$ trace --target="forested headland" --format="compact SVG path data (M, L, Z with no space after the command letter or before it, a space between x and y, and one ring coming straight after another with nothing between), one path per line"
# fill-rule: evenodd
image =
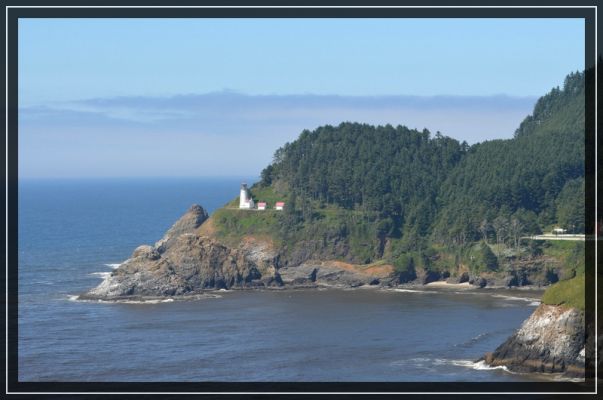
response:
M358 264L386 263L393 265L403 281L415 279L418 271L440 277L482 274L504 275L509 285L549 282L570 278L584 271L584 242L546 242L529 240L524 237L561 227L569 233L584 233L585 73L577 72L566 76L563 87L555 88L537 101L532 114L524 119L511 139L487 141L470 146L440 133L389 125L381 126L345 122L337 126L323 126L311 131L303 131L298 139L277 149L271 164L262 171L260 181L250 189L255 201L287 200L284 212L252 213L225 208L217 211L213 218L219 237L232 244L247 234L268 237L281 249L285 263L296 264L309 259L337 259Z

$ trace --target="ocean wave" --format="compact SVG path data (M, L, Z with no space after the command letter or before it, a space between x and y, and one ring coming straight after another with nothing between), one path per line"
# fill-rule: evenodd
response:
M89 274L89 275L94 276L100 277L100 278L104 279L111 275L111 272L94 272Z
M139 300L125 300L107 301L99 300L99 302L104 302L109 303L113 302L117 303L132 304L155 304L172 302L175 300L171 298L167 298L169 299L161 299Z
M475 362L470 360L447 360L450 364L463 367L470 368L476 370L495 370L500 369L506 372L511 373L506 366L490 366L486 364L483 360Z
M91 299L79 299L79 295L68 295L68 300L71 301L91 303L112 303L135 304L150 304L167 303L175 301L173 298L163 299L134 300L121 299L119 300L103 300L99 299L95 300Z
M583 382L586 380L583 378L574 378L566 377L562 375L555 375L553 378L554 381L562 381L567 382L565 381L574 382Z
M476 370L495 370L500 369L505 371L511 373L506 366L490 366L486 364L483 360L475 362L471 360L462 360L440 359L434 359L434 365L452 365L466 368L470 368Z
M533 373L524 373L514 372L510 370L505 366L491 366L487 364L483 360L475 362L468 360L447 360L453 365L469 368L476 370L495 370L499 369L504 371L507 373L517 375L530 375ZM580 382L584 382L584 378L572 378L564 376L561 374L553 373L555 374L543 373L534 373L539 377L546 377L555 381L563 381Z
M462 290L455 290L445 291L425 289L387 288L381 288L381 290L388 292L399 292L429 294L437 294L450 293L464 295L488 296L514 302L525 302L529 303L528 306L540 306L540 298L514 296L496 293L490 293L474 288L466 288ZM513 307L513 303L507 303L509 304L501 303L500 307Z
M176 299L171 297L169 298L161 298L139 299L117 299L113 300L93 299L79 299L79 295L68 295L67 298L69 301L89 303L119 304L151 304L170 303L176 301L191 301L204 299L217 298L222 298L222 295L212 294L198 296L184 297Z
M428 293L437 293L434 291L425 290L407 289L403 289L395 288L393 289L384 289L387 291L401 292L408 293L423 293L421 294Z
M460 344L455 344L454 347L469 347L474 344L489 336L491 336L491 333L485 332L486 333L481 333Z
M513 373L505 366L489 366L484 361L462 360L448 359L436 358L434 359L422 357L416 357L418 358L413 358L395 361L390 364L394 366L404 366L406 367L411 365L416 368L427 369L432 369L433 367L446 366L454 366L473 369L476 370L495 370L499 369L509 373Z
M537 303L540 304L540 299L536 298L523 297L519 297L506 295L496 294L492 294L492 297L500 298L508 300L519 301L523 301L533 303L539 302Z
M116 269L124 263L110 263L108 264L104 264L104 265L113 269Z
M393 366L401 366L406 367L410 365L414 367L421 368L428 368L433 365L432 360L433 359L422 357L416 357L418 358L413 358L400 360L391 362L392 367Z

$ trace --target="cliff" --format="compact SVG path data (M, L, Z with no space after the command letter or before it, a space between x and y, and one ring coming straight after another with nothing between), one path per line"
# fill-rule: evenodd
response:
M216 289L260 285L281 285L280 279L275 267L279 260L266 243L256 243L244 242L237 248L226 247L211 237L199 233L198 229L208 218L206 211L198 205L194 205L167 231L163 238L152 246L146 245L139 246L128 259L97 287L79 297L83 299L110 299L128 296L168 296L193 294L203 289L212 288Z
M445 271L430 271L420 266L402 269L384 259L373 262L358 262L352 257L346 257L348 246L342 245L346 239L338 237L334 231L327 237L312 236L305 239L293 237L281 242L274 242L275 235L257 228L262 226L264 219L278 219L281 214L221 209L211 218L201 206L194 205L153 245L144 245L137 247L129 258L97 287L80 296L81 299L116 299L126 297L156 297L193 295L208 289L279 288L328 286L355 287L366 285L424 284L439 280L446 280L453 283L468 282L478 287L489 286L511 286L527 284L548 284L538 260L532 261L531 271L523 270L521 279L516 279L517 271L510 269L496 273L476 273L451 267L452 273ZM228 231L220 222L228 212L236 216L238 224ZM255 230L245 230L239 226L253 226ZM277 224L271 222L270 228Z
M275 288L284 287L313 287L323 285L352 287L368 284L377 284L389 280L394 269L389 265L361 266L334 261L310 260L293 266L281 265L281 256L270 239L251 236L243 236L236 245L225 244L216 236L208 215L201 206L193 205L166 233L154 246L142 245L135 249L132 255L98 286L78 297L82 299L93 299L112 300L124 298L143 297L188 296L210 289Z
M521 326L518 330L493 352L485 355L483 359L489 366L505 366L512 372L530 373L534 372L543 373L562 373L567 376L574 377L584 377L585 371L585 329L584 312L575 308L560 306L541 304Z

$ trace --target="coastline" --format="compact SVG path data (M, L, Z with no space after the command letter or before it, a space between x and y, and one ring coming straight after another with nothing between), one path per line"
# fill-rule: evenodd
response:
M338 285L319 284L311 285L291 285L268 287L234 287L230 289L205 289L187 295L165 296L124 296L109 300L86 298L71 300L102 304L145 305L157 305L181 302L186 302L221 298L231 293L256 292L283 292L283 296L287 292L339 291L356 292L361 291L366 293L373 290L382 293L416 294L439 295L470 296L474 295L498 298L507 305L516 302L523 302L527 306L533 306L537 304L530 304L535 300L534 292L542 291L541 287L528 290L522 290L520 294L515 290L507 288L490 288L486 290L472 285L462 284L449 284L445 282L435 282L428 284L406 284L393 286L375 285L365 285L353 287ZM456 364L461 367L479 370L486 369L499 369L507 373L533 377L538 380L555 381L559 380L580 382L582 378L557 372L553 373L523 370L519 371L515 370L512 365L507 365L502 363L491 365L487 359L482 358L471 360L465 360Z
M279 286L255 286L223 288L213 288L201 289L184 294L159 296L153 295L126 295L110 297L97 296L86 293L67 295L70 301L96 302L103 303L146 303L150 304L165 303L176 301L189 301L204 300L210 298L219 298L222 294L230 292L275 292L327 290L355 291L359 290L366 291L446 294L467 295L485 295L506 300L526 301L532 303L536 302L541 303L539 298L546 289L535 286L518 288L500 287L480 287L466 283L455 284L444 281L435 281L427 284L409 283L394 285L371 285L367 284L357 285L351 285L317 282L302 284L294 284L290 283Z
M294 259L284 260L272 242L253 236L244 237L236 247L227 245L213 235L206 236L207 232L202 230L202 226L210 217L201 206L194 205L153 245L142 245L136 248L130 258L114 268L96 288L77 296L77 300L105 303L155 304L216 298L229 291L268 291L331 290L354 291L358 289L388 292L425 293L452 295L478 295L499 298L501 307L513 306L513 302L527 302L528 307L542 307L541 297L546 287L540 285L518 287L508 286L511 281L497 277L470 276L466 273L459 277L452 278L438 272L420 270L411 278L396 273L393 266L384 264L367 266L331 260L327 262L319 257L296 263ZM563 368L552 367L540 370L524 368L516 360L499 357L497 363L494 358L487 357L474 361L495 368L507 368L511 372L568 372L563 358L555 358L555 362L562 362ZM508 348L520 348L513 342L509 342L513 336L506 343Z

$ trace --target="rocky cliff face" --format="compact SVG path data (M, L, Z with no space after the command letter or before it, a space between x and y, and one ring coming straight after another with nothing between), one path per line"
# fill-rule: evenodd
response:
M328 245L311 241L296 244L296 251L289 251L285 248L277 249L270 240L246 236L234 247L221 242L207 213L201 206L194 205L153 245L142 245L135 249L131 257L117 269L97 287L79 297L83 299L116 299L124 297L150 297L192 295L207 289L228 289L233 288L334 286L355 287L365 285L396 285L401 283L422 284L444 279L458 283L467 281L476 286L510 286L466 273L450 278L450 273L419 270L410 274L395 274L393 266L386 264L360 265L338 261L345 258L346 248L341 240L328 241Z
M135 249L131 257L127 260L97 287L78 297L82 299L94 299L111 300L136 297L158 297L195 295L207 289L231 289L242 288L340 286L351 287L389 283L393 270L390 264L368 267L333 261L307 261L299 265L282 266L280 254L269 241L246 236L236 247L230 247L220 242L213 233L206 211L198 205L193 205L166 233L163 238L153 245L142 245Z
M193 294L201 290L211 288L216 289L225 288L282 285L277 269L278 256L267 243L251 240L244 241L238 248L230 248L220 243L214 238L199 233L198 229L208 218L206 211L198 205L193 205L166 233L154 246L145 245L139 246L127 260L97 287L79 297L83 299L112 299L129 296L169 296Z
M522 325L519 330L493 352L485 355L484 361L491 366L505 366L511 371L527 373L531 372L560 373L574 377L584 377L585 365L585 328L584 313L576 309L542 304L534 312Z

